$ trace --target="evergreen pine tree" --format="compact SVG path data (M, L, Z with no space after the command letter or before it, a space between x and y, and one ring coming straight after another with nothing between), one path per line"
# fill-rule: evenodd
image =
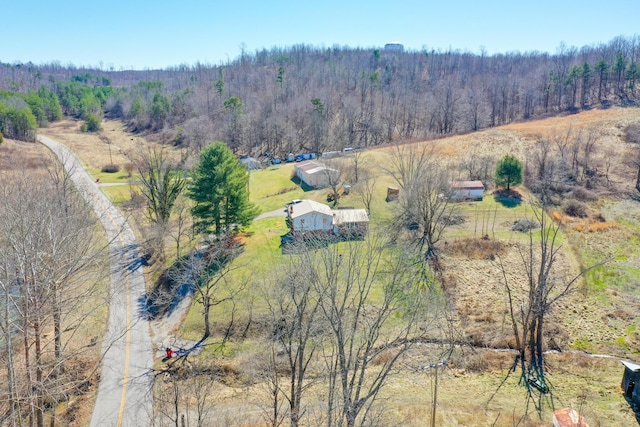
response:
M196 232L205 233L211 232L217 235L227 234L234 231L237 227L246 225L257 215L257 207L249 202L248 191L248 173L238 159L223 142L215 142L201 150L199 163L195 167L188 190L188 196L196 203L192 210Z

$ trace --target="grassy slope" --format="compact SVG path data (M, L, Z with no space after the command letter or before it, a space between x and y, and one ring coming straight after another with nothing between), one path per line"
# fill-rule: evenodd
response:
M636 330L640 325L638 295L640 252L635 245L640 235L640 206L635 201L615 197L602 199L590 207L595 212L600 212L613 227L589 232L576 221L565 228L563 268L568 275L609 257L612 261L590 273L580 291L559 304L553 318L566 333L564 347L636 358L639 340ZM595 110L571 116L514 125L428 143L438 145L445 161L454 162L470 154L492 154L497 158L509 152L523 158L527 149L535 145L536 135L552 136L596 128L601 136L598 143L599 161L603 168L608 160L616 163L610 177L615 186L630 189L633 171L623 162L629 151L620 140L621 128L638 117L638 109L612 109L607 111ZM488 406L488 400L507 371L512 357L498 357L493 353L467 353L453 368L444 372L440 391L438 420L445 425L487 425L498 419L497 425L512 425L512 417L522 412L522 392L514 378L509 380ZM630 410L618 391L622 370L617 359L594 359L575 354L550 356L550 378L554 385L558 407L568 406L581 407L591 425L630 425L634 422ZM464 317L462 327L467 333L476 331L486 342L503 343L508 330L504 315L504 292L495 263L481 259L469 259L444 255L448 276L454 279L457 311ZM480 203L465 203L461 207L468 221L449 231L445 239L474 238L487 234L512 246L523 239L522 235L511 233L508 229L515 219L530 215L526 204L513 208L505 208L489 196ZM246 230L244 254L236 261L245 265L244 276L250 275L259 282L282 257L278 245L279 236L286 231L283 219L264 219L256 222ZM290 181L293 165L284 165L251 173L251 198L264 212L280 208L286 202L295 198L308 198L323 202L326 191L303 192ZM431 393L427 378L415 380L416 374L407 372L392 382L387 390L392 414L405 425L425 425ZM393 204L384 202L386 187L395 183L378 166L386 164L386 149L376 149L367 153L369 166L378 177L372 212L372 226L392 215ZM196 338L202 330L200 310L194 305L182 329L184 336ZM246 342L235 347L229 363L240 368L250 357L252 344ZM246 306L257 299L246 294L237 314L241 322L247 316ZM213 316L222 324L227 316L229 307L220 307ZM342 201L343 205L361 207L357 195L351 195ZM518 277L516 254L512 249L505 257L511 257L514 268L510 277ZM460 390L472 390L471 396L460 405ZM229 398L229 407L237 407L238 401ZM258 303L254 308L254 314L261 311Z

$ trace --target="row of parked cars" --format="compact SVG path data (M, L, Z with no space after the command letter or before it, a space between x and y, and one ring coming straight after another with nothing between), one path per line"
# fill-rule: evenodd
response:
M283 159L278 158L274 158L270 160L270 164L280 164L284 162L300 162L302 161L316 159L316 153L307 153L295 155L293 153L289 153L287 157ZM330 158L341 154L342 153L349 153L353 151L353 148L347 147L342 150L342 152L338 151L334 151L325 153L322 153L322 157Z

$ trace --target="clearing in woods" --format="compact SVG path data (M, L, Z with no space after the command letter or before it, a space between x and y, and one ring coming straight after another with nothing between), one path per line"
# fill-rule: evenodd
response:
M505 126L480 132L422 143L436 146L444 161L454 165L471 156L488 155L496 159L512 153L524 162L544 137L558 142L565 136L596 135L591 161L603 185L590 190L585 219L564 216L560 205L554 215L563 216L562 256L558 271L569 276L588 266L606 259L608 263L592 271L573 293L559 303L549 319L547 345L562 352L548 355L549 376L554 392L556 408L571 406L583 413L590 425L633 425L637 421L619 389L622 372L619 358L639 359L640 333L640 250L636 244L640 236L640 208L634 187L637 170L629 160L636 158L638 148L624 142L624 129L628 124L640 121L638 108L611 108ZM513 345L501 269L495 260L498 255L506 266L505 275L516 282L522 275L517 246L526 240L524 234L509 231L515 220L533 217L527 201L533 197L523 188L519 188L525 199L518 207L506 207L495 200L489 191L482 202L463 202L460 207L465 221L448 232L442 244L443 280L452 302L452 316L461 344L446 369L439 370L437 425L510 426L524 413L524 389L517 384L517 376L512 376L494 396L495 391L513 363L513 354L504 350ZM233 343L220 363L226 373L211 395L213 404L222 415L219 425L259 425L269 393L256 364L259 341L254 337ZM418 347L385 389L380 404L386 408L386 417L395 423L410 426L424 426L430 416L434 373L418 369L434 354L429 344ZM96 135L81 134L75 122L65 122L41 131L70 146L96 174L104 164L127 162L122 153L140 146L142 138L128 135L120 123L105 121L105 128L110 144ZM252 199L266 211L275 209L286 201L303 197L323 201L327 191L300 192L286 177L291 175L292 165L284 165L251 173ZM245 249L241 262L251 258L257 260L256 274L267 273L273 261L263 257L278 257L278 237L285 230L281 219L272 218L254 222L244 237ZM388 148L379 148L367 152L367 167L377 174L376 197L371 205L374 218L383 219L390 215L392 206L383 200L386 187L394 182L380 169L388 155ZM197 338L201 324L198 307L192 307L180 332L181 338ZM340 201L345 206L362 206L354 194ZM260 183L278 182L280 187L261 192ZM224 325L225 310L220 306L215 314L220 326ZM249 315L238 311L236 320L240 325ZM540 425L534 414L524 425ZM592 357L587 353L604 353L614 357ZM543 416L548 425L552 413L547 409ZM460 399L461 389L467 394Z

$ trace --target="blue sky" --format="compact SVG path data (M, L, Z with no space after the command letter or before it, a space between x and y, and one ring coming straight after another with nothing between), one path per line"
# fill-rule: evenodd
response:
M488 0L463 1L449 0L395 0L391 1L307 0L290 1L252 0L203 1L181 0L109 0L105 1L77 0L0 0L3 19L0 25L0 62L30 62L38 64L54 61L68 64L120 69L153 69L176 65L201 63L216 64L237 58L243 47L248 54L263 48L282 47L300 44L329 47L336 45L367 48L382 47L386 42L397 41L410 50L450 48L479 53L482 47L490 54L495 53L537 51L556 52L561 43L578 47L608 42L615 37L640 35L640 0L553 0L508 1Z

